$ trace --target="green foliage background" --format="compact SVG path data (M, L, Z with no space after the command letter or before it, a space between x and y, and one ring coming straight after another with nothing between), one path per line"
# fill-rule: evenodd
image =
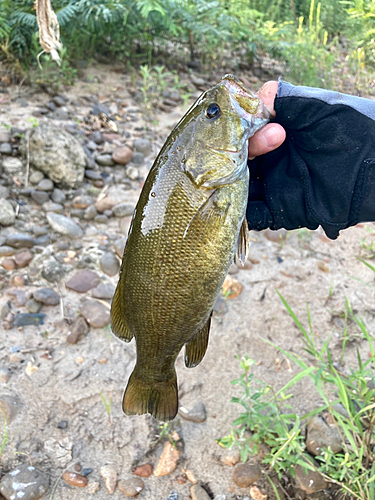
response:
M325 0L320 3L311 0L166 0L51 0L60 25L62 39L65 49L64 58L74 65L79 61L100 58L130 65L148 64L155 65L167 56L168 64L198 59L209 68L230 52L242 66L250 66L261 56L267 53L285 63L288 77L294 82L329 87L332 83L332 73L337 70L337 60L345 56L351 70L355 75L366 67L373 67L375 60L375 0ZM36 16L32 0L2 0L0 15L0 59L17 62L24 70L36 65L37 56L41 50L38 40Z

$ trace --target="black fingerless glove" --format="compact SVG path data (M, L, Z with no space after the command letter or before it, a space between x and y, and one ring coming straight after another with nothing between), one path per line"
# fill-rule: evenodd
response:
M250 185L247 218L250 229L262 230L268 227L272 229L284 228L289 230L304 227L315 230L320 224L330 239L337 238L340 230L364 221L375 221L375 101L324 90L306 87L299 87L280 81L274 105L277 116L273 121L282 125L286 131L286 140L277 150L249 161L250 175Z

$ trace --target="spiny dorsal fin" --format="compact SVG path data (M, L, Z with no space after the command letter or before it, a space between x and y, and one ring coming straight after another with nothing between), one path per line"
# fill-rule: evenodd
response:
M211 321L212 311L206 323L203 328L199 331L197 333L190 342L187 343L185 347L185 363L186 367L191 368L197 366L202 360L206 352L208 343L210 326Z

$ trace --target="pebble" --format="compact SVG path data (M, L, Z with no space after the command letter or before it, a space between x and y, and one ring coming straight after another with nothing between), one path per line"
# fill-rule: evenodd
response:
M102 133L100 131L96 131L91 134L91 140L95 142L96 144L100 145L104 143L105 141L105 140Z
M9 156L3 158L3 168L8 174L12 175L16 175L22 173L23 169L23 165L22 161L18 158Z
M60 189L59 188L55 188L52 193L51 198L54 203L63 204L66 200L66 196L64 192Z
M15 318L14 322L14 326L18 326L37 325L44 324L44 319L46 315L43 313L36 314L26 313L18 313Z
M0 225L5 226L9 226L13 224L14 224L16 216L12 206L10 202L4 198L0 198Z
M192 486L190 490L192 500L211 500L210 496L208 494L204 488L197 484L196 484Z
M2 383L7 384L11 377L11 372L8 368L4 367L6 368L0 368L0 383Z
M12 423L20 411L22 406L20 400L16 396L8 395L0 395L0 413L1 417L4 415L8 425Z
M115 285L110 282L101 282L99 285L92 290L92 296L96 298L107 300L111 300L112 299L115 292Z
M88 479L80 474L73 472L66 471L63 475L63 479L67 484L78 487L82 488L86 487L88 483Z
M85 209L91 205L92 205L94 201L91 196L85 195L81 195L83 196L76 196L73 200L73 207L76 208L81 209Z
M20 465L8 473L4 475L0 482L0 491L6 500L13 500L17 499L28 500L39 500L47 493L49 486L49 480L43 473L28 463Z
M115 205L113 208L113 212L116 217L123 217L132 216L135 208L135 205L130 203L122 203Z
M36 171L32 173L31 173L29 177L29 181L30 183L35 185L39 183L43 178L44 180L44 174L40 171Z
M27 300L26 294L24 290L20 289L12 289L8 291L9 296L10 295L16 297L17 305L22 306L23 306L26 304Z
M202 401L198 401L192 408L191 410L186 409L185 407L181 406L178 411L179 415L185 419L186 420L191 421L197 423L201 423L205 421L206 419L206 409L204 404Z
M82 314L91 327L98 328L102 328L108 325L110 321L110 311L109 307L108 307L98 300L91 299L85 301L80 308Z
M127 177L131 180L138 180L139 176L139 173L137 168L133 166L129 165L128 164L126 171L126 173Z
M25 280L23 276L17 275L12 277L12 283L16 286L17 286L21 287L25 285Z
M11 271L15 269L16 267L15 259L7 257L2 260L2 264L3 268L7 270L7 271Z
M40 288L35 291L33 295L35 300L44 304L54 306L59 304L60 302L60 297L53 289L49 288Z
M250 495L253 500L267 500L268 497L267 494L263 493L256 485L254 485L250 487Z
M114 247L115 251L118 256L118 257L122 259L126 243L127 239L126 237L124 237L117 239L114 243Z
M51 212L61 214L64 212L64 208L63 205L49 201L43 204L43 210L46 212Z
M294 468L296 485L304 491L309 494L311 494L324 489L328 486L328 484L319 472L315 471L307 470L305 473L301 465L296 464Z
M59 282L60 282L63 277L64 277L65 273L63 266L58 262L55 260L51 260L43 262L42 272L41 273L43 278L52 283Z
M67 236L71 238L80 238L84 235L82 228L77 224L69 218L59 214L52 213L48 213L47 218L48 222L52 228L54 230L59 233Z
M47 178L43 178L38 184L36 189L40 191L53 191L54 187L54 185L53 181Z
M11 138L11 135L9 130L1 130L0 133L0 143L9 142Z
M102 466L100 469L100 473L103 478L105 487L108 493L111 495L114 493L116 487L117 479L117 474L116 469L109 465L105 465L107 466Z
M237 297L241 293L243 289L243 285L237 280L228 275L225 279L222 288L224 295L227 299L233 299Z
M30 378L38 369L39 368L35 365L34 365L29 361L27 364L25 371L26 375L28 375Z
M16 251L13 247L7 246L3 245L5 246L0 246L0 257L9 256L10 256L14 255Z
M98 164L102 166L113 166L115 162L111 154L101 154L97 156L96 157L95 159Z
M43 191L33 190L31 193L31 197L34 201L40 205L42 205L50 200L49 195L48 193Z
M85 293L91 289L96 287L100 282L100 278L98 274L92 271L88 270L81 270L66 282L66 287L80 293Z
M153 465L149 463L148 463L137 466L132 472L136 475L142 477L149 477L152 473L153 469Z
M178 461L180 457L181 452L174 446L170 442L166 442L163 451L161 455L158 463L154 471L154 476L158 477L163 476L169 475L176 469Z
M333 422L330 426L321 416L315 416L307 425L306 447L309 452L314 455L318 455L323 451L330 446L333 453L337 453L342 450L342 446L340 436Z
M21 268L26 267L32 260L34 256L32 252L28 249L26 250L21 252L15 255L15 261L18 267Z
M132 159L132 163L138 166L140 166L144 164L145 159L143 154L139 152L135 152Z
M106 210L112 210L118 203L116 199L108 197L103 197L105 198L98 199L95 204L95 206L98 212L102 213Z
M96 205L93 205L89 206L85 209L83 217L86 220L93 220L98 214L98 212L95 206Z
M118 484L118 489L128 497L133 497L137 495L143 490L145 485L144 484L143 480L138 477L134 477L124 480L120 480Z
M148 139L142 138L136 138L133 145L135 150L136 151L141 153L146 157L151 154L152 148L152 143Z
M5 319L10 312L10 308L8 304L9 303L2 303L4 304L0 304L0 319Z
M34 314L39 312L42 306L42 304L41 303L36 301L33 299L28 299L25 305L26 307L29 312Z
M179 500L179 496L177 492L176 491L172 491L170 495L168 496L167 500Z
M52 98L52 102L57 106L60 107L65 106L68 101L68 99L64 96L56 96Z
M220 459L222 463L228 466L233 467L240 461L241 457L240 458L240 453L237 447L230 450L224 455Z
M129 148L129 147L125 146L123 147L117 148L113 151L112 156L113 161L118 164L123 165L125 165L129 163L132 159L134 155L133 151Z
M114 276L118 274L120 268L120 264L119 260L117 256L111 252L106 252L102 257L100 261L100 266L102 271L109 276Z
M83 317L79 316L73 322L67 335L67 342L71 344L75 344L80 340L87 334L89 330L89 326L88 325Z
M100 172L90 169L86 169L85 172L85 176L91 180L102 180L102 176L101 176Z
M99 214L94 218L95 222L100 223L106 224L108 221L108 217L104 214Z
M253 483L258 480L261 476L261 470L259 465L256 461L254 464L246 463L240 464L235 467L233 474L233 480L238 487L244 488L249 487Z
M30 248L34 246L34 238L31 236L27 234L23 233L16 233L8 236L5 243L9 246L16 248Z
M88 485L87 490L90 495L94 495L98 490L99 492L100 486L99 482L90 482Z
M12 154L12 148L11 144L7 143L1 143L0 146L0 152L1 154L10 155Z
M58 428L63 430L67 429L69 424L68 425L68 421L64 420L60 421L57 425Z

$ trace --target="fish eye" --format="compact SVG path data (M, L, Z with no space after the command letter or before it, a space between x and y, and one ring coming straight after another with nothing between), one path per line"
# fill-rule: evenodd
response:
M216 103L212 103L208 105L208 106L205 113L207 118L211 120L213 119L217 119L221 114L221 110L218 104Z

